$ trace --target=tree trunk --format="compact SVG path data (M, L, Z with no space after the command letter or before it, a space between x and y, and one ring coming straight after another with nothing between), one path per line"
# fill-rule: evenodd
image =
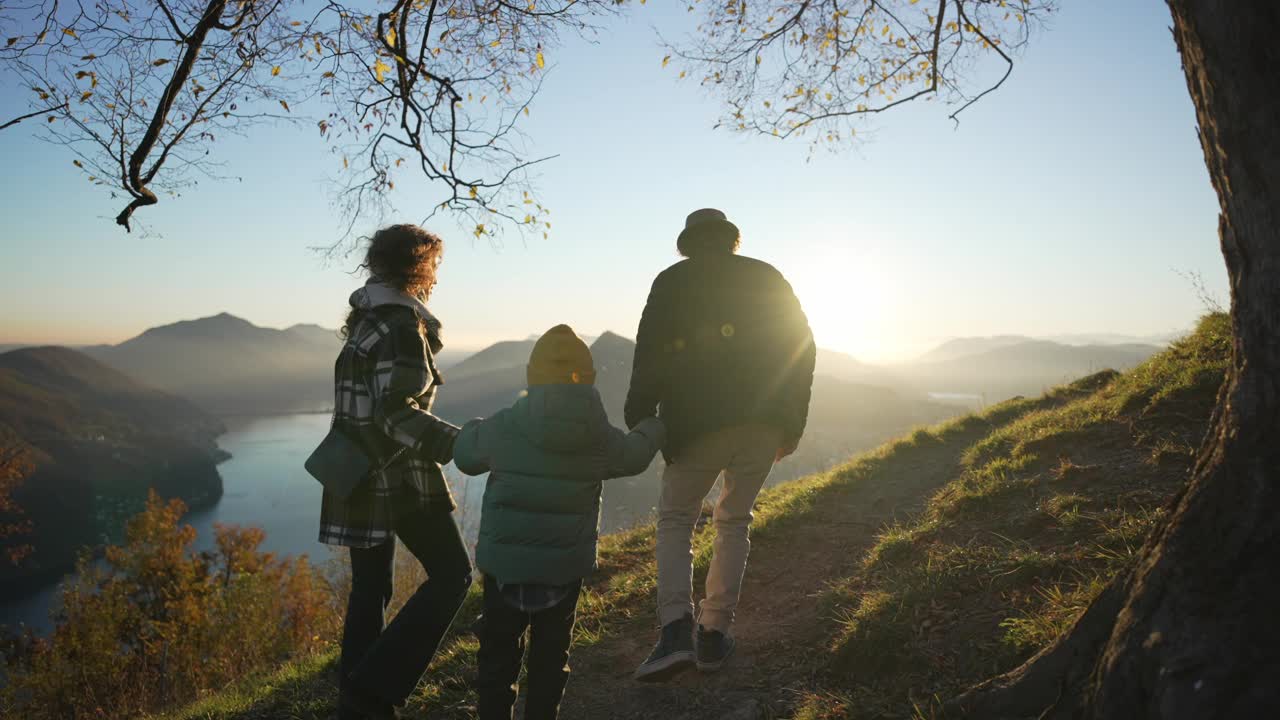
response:
M1230 279L1234 338L1232 365L1194 471L1163 524L1147 542L1134 569L1118 577L1065 637L1013 672L979 685L947 705L948 715L982 718L1280 718L1280 79L1280 3L1273 0L1168 0L1209 173L1220 200L1219 236Z

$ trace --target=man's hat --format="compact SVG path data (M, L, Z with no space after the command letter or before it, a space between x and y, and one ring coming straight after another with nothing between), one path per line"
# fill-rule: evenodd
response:
M687 216L685 226L677 239L678 244L683 243L687 237L713 229L723 228L730 229L735 236L740 234L736 225L728 221L726 214L718 209L704 208L695 211Z

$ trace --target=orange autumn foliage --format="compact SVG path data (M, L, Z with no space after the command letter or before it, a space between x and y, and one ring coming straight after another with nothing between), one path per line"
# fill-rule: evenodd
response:
M107 548L101 562L83 556L75 576L62 588L61 607L54 612L56 627L49 638L30 642L4 669L9 683L0 690L0 715L35 718L130 718L187 701L254 671L273 666L289 658L316 652L334 638L340 623L328 581L303 558L280 558L258 549L265 536L260 529L217 525L214 550L194 552L195 529L180 522L186 508L180 500L163 501L152 491L144 511L128 522L124 544Z
M32 469L26 448L14 442L6 441L0 444L0 540L17 537L20 541L16 544L10 543L3 549L4 559L13 564L17 564L30 553L31 547L20 540L32 530L30 521L26 519L21 509L13 499L13 494L25 479Z

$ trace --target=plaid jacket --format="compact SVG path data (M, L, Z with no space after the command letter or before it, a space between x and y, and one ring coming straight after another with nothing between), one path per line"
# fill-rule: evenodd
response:
M323 493L319 539L327 544L364 548L380 545L393 537L396 518L409 510L444 507L455 508L440 465L450 461L458 428L430 413L436 389L442 382L429 345L422 336L417 313L408 307L383 304L363 312L348 330L348 337L335 364L335 423L345 423L368 453L374 467L379 468L401 448L405 449L389 465L366 478L345 501Z

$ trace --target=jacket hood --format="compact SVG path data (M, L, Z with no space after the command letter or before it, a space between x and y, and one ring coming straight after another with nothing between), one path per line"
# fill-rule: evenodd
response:
M402 291L384 284L375 278L370 278L365 285L353 292L348 299L352 308L360 310L371 310L378 306L395 305L410 308L426 324L432 352L437 354L443 347L442 323L433 315L422 301Z
M598 390L592 385L534 385L514 406L512 416L519 431L535 445L555 452L569 452L600 443L611 427Z

